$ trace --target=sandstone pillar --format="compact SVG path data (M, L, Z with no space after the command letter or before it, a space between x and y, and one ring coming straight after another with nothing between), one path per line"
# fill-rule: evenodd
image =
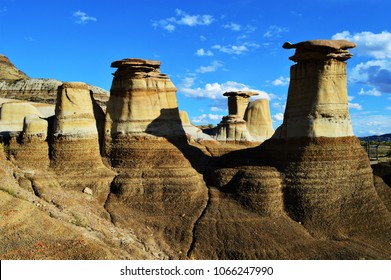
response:
M258 99L249 103L245 113L244 119L246 123L247 128L254 141L258 141L262 142L270 138L274 134L274 130L272 124L272 120L270 112L269 101L268 99Z
M250 97L254 95L258 95L258 93L241 91L234 92L227 92L222 95L228 96L228 107L229 115L222 118L222 121L217 125L217 129L216 140L221 141L227 142L231 142L252 141L252 137L248 131L244 117L245 111L248 105Z
M284 201L286 210L294 220L299 221L315 236L321 237L342 238L365 235L377 236L381 239L391 226L391 217L374 189L372 171L366 153L353 133L348 110L348 105L345 61L353 55L347 50L356 44L343 40L314 40L296 44L284 43L284 48L295 48L296 52L290 59L298 63L291 67L291 78L283 124L279 127L273 137L260 147L265 152L263 156L272 160L277 167L285 173Z
M349 59L352 55L349 53L348 48L354 48L355 44L342 40L329 41L325 40L315 40L295 44L285 43L283 47L288 49L295 48L296 52L290 59L298 63L291 67L290 75L291 75L287 104L284 116L284 122L282 127L275 135L276 138L316 137L338 137L353 136L353 132L348 109L348 103L345 60Z
M126 228L136 229L141 234L152 234L159 238L158 243L167 240L171 250L182 252L175 258L183 258L191 242L192 232L192 226L201 213L203 205L207 202L207 189L201 176L193 166L199 165L199 151L188 145L185 132L181 123L176 96L176 88L167 75L160 73L160 61L136 59L124 59L112 63L111 67L118 68L114 74L106 115L105 132L105 154L110 158L111 164L119 173L112 183L111 188L112 193L106 207L118 224L122 224Z

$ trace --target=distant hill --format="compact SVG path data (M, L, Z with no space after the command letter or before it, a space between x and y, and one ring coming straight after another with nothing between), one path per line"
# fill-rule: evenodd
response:
M57 95L57 87L64 82L55 79L39 78L30 78L23 72L17 68L15 66L6 56L0 54L0 98L13 99L44 103L55 104ZM110 95L108 91L99 87L91 85L88 85L95 99L101 106L105 106L108 100Z
M365 141L369 140L370 141L374 141L387 142L391 142L391 133L387 133L389 134L377 135L375 135L362 137L358 137L359 139L360 140Z
M0 81L9 81L27 79L29 78L25 73L16 68L10 60L5 56L1 54L0 55Z

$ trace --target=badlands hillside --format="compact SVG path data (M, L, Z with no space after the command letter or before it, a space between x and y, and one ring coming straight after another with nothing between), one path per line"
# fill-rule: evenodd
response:
M0 90L3 101L0 114L0 259L391 259L391 189L379 176L374 176L366 153L353 133L348 108L346 77L346 61L352 56L348 51L356 45L345 40L313 40L295 44L285 43L283 48L295 48L287 104L283 123L275 132L271 126L270 109L267 101L248 102L252 92L227 92L229 112L218 125L214 136L204 134L190 123L186 113L178 109L175 86L167 75L160 73L160 61L137 59L125 59L113 62L111 66L116 69L107 102L99 102L88 84L77 82L60 82L54 92L46 93L32 90L18 93L12 88L16 81L27 81L27 77L9 62L1 64L1 78L7 85ZM49 105L31 101L47 102L50 98L55 104L52 114L41 108Z

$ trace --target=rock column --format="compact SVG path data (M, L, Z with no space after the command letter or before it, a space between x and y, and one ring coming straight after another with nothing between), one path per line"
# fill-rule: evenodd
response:
M160 61L136 59L125 59L111 63L113 68L118 68L114 75L107 109L105 131L105 153L110 159L112 165L119 173L111 185L111 195L106 205L108 210L117 223L122 225L126 228L137 229L139 234L155 236L160 244L166 240L170 251L175 250L175 258L183 258L190 244L192 236L192 226L201 213L203 206L207 200L207 189L201 175L192 167L200 163L196 150L188 145L185 132L182 126L177 103L175 87L167 75L160 73Z
M357 139L353 135L348 108L346 77L346 60L352 56L348 50L356 44L342 40L313 40L295 44L285 43L284 48L295 48L296 52L290 59L298 63L291 67L291 78L283 124L277 130L273 137L262 145L261 149L265 152L264 157L272 160L277 167L285 173L284 194L285 208L293 219L303 224L314 236L340 239L348 236L377 235L381 238L391 225L391 217L378 196L374 187L372 172L367 155Z
M270 138L274 134L274 130L272 125L272 121L269 104L269 100L265 99L257 99L257 100L250 102L246 110L244 118L248 130L252 137L254 141L258 141L262 142Z
M93 190L93 195L97 197L100 202L104 202L109 192L109 186L114 174L104 166L100 154L97 126L93 108L93 101L87 84L77 82L64 83L58 87L58 91L57 98L51 143L51 166L57 174L57 178L61 186L82 191L83 188L88 187Z
M246 122L243 118L244 118L245 111L248 105L250 97L254 95L258 95L258 93L252 92L236 91L238 92L227 92L222 95L228 96L228 105L229 115L222 118L222 121L218 124L217 129L217 133L216 138L218 141L231 142L252 141L252 138L250 134L247 129Z

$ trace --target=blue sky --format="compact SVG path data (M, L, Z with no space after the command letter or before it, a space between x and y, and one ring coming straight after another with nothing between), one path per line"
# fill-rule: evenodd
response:
M109 90L112 79L110 63L115 60L126 58L142 58L162 61L161 72L169 75L178 89L177 96L180 109L188 111L190 118L194 124L218 123L227 112L227 100L221 93L230 90L255 90L260 92L260 96L269 98L275 129L281 124L288 88L291 50L284 50L281 46L285 41L296 42L313 39L346 39L356 42L358 47L350 51L355 55L348 62L348 89L350 102L349 107L355 134L359 136L391 133L391 0L335 0L271 1L249 0L145 1L120 0L100 1L55 0L47 1L11 0L0 0L0 53L8 56L15 65L31 77L54 78L65 81L83 81Z

